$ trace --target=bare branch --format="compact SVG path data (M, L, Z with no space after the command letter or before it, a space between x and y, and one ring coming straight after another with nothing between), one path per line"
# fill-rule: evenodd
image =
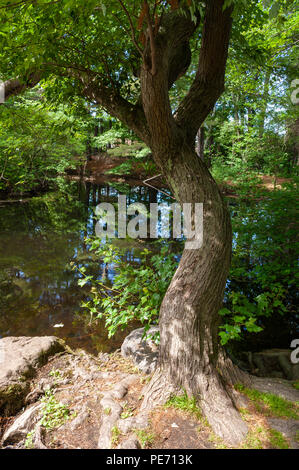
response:
M143 56L143 52L139 45L135 35L135 29L130 15L123 1L122 0L118 0L128 19L130 25L131 33L132 40L134 44L141 56L142 58Z

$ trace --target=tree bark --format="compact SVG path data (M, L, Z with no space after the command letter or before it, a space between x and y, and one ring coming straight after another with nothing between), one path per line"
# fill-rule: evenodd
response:
M231 227L228 209L216 184L205 165L192 148L184 147L176 159L171 171L164 174L179 202L203 202L203 229L204 233L202 249L185 249L178 267L162 303L160 313L160 368L146 393L144 407L150 407L160 401L158 382L160 376L162 398L165 399L165 376L170 384L169 393L182 388L199 399L202 410L216 434L235 445L246 436L247 428L234 406L234 391L232 385L237 382L244 382L246 376L233 365L219 346L219 338L218 334L219 318L218 312L221 308L225 285L230 265L231 249ZM156 161L162 163L158 155Z

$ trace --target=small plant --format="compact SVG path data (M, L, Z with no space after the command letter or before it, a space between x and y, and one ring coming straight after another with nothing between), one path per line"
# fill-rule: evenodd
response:
M170 398L164 406L167 408L170 407L176 408L195 416L198 420L202 418L202 414L200 409L197 405L195 397L188 397L187 393L185 391L184 394L180 396L174 396Z
M156 437L154 433L149 430L145 430L135 429L134 431L140 442L142 448L144 448L151 447Z
M49 373L49 376L57 378L62 378L61 371L58 369L54 370L56 369L52 369Z
M111 414L111 408L108 407L103 410L104 412L104 414L109 415Z
M114 426L111 430L111 445L115 446L119 443L119 439L121 435L121 432L117 426Z
M250 430L244 443L243 448L248 449L261 449L270 447L274 449L288 449L289 445L287 441L284 437L279 431L272 429L265 428L264 426L257 426Z
M227 445L225 445L223 441L220 437L216 435L212 432L211 431L208 440L213 443L214 443L216 448L219 449L227 449ZM199 427L198 432L200 432L200 428Z
M273 415L279 417L283 417L295 419L299 419L298 405L293 403L278 396L274 394L261 392L257 390L247 388L242 385L236 385L235 388L239 391L244 394L253 401L258 411L259 411L268 415Z
M26 435L25 443L25 447L26 449L30 449L34 448L34 443L33 443L35 432L35 430L33 430Z
M40 422L41 425L48 429L51 429L59 427L65 423L65 421L71 417L70 411L68 407L62 403L57 401L54 395L49 391L48 391L42 399L43 406L42 411L42 418Z
M257 426L249 431L245 441L242 447L245 449L261 449L265 448L263 442L265 442L267 438L267 432L265 428L261 426Z
M123 411L121 415L121 419L125 419L131 417L133 414L133 409L131 407L130 408L126 402L125 405L123 407Z

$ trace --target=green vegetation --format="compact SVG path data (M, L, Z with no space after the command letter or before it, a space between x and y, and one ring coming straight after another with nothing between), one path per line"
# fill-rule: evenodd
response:
M186 0L174 1L150 0L135 2L115 0L23 0L14 2L2 0L0 11L0 161L1 249L0 296L0 336L10 331L12 321L17 331L36 332L37 317L62 313L73 315L81 304L89 328L104 324L110 338L120 330L136 324L145 326L145 335L150 326L162 322L160 349L165 376L191 390L192 377L185 365L220 374L215 365L223 347L233 356L245 351L253 352L268 348L289 348L298 331L298 246L296 210L299 156L298 71L298 0ZM94 238L96 221L90 214L99 201L117 202L117 191L128 193L130 201L159 202L204 202L204 242L202 248L183 252L184 240L134 240L104 241ZM298 407L272 395L242 388L258 409L275 416L298 418ZM43 400L43 426L52 429L71 417L69 409L48 393ZM281 435L260 427L249 438L248 446L259 447L268 442L275 447L286 446ZM214 382L223 418L242 435L239 417L221 402L222 384L219 376ZM201 416L194 399L184 396L172 398L168 405ZM136 175L141 178L155 175L168 194L136 185ZM208 388L199 386L194 394L210 400ZM153 439L140 432L143 446L151 445ZM112 431L113 446L120 440L117 428ZM117 168L101 166L117 158ZM175 357L170 349L173 344L180 344ZM103 179L109 180L109 190L103 191ZM172 343L167 336L174 321ZM45 192L43 199L26 200ZM51 371L52 376L58 381L60 371ZM123 416L129 416L132 410L124 409ZM227 211L227 204L231 213L232 229ZM105 158L92 158L104 152ZM29 434L28 446L33 444Z
M116 446L118 445L121 434L121 432L117 426L113 426L111 430L111 445Z
M295 419L299 419L299 410L298 405L271 393L260 392L254 389L247 388L242 385L237 385L236 389L248 397L256 406L257 410L269 416L275 416L279 417Z
M47 429L51 429L56 428L62 426L65 422L67 420L75 416L70 411L68 407L62 403L57 401L53 393L47 391L41 401L43 405L42 408L42 417L40 423L43 426Z
M295 389L299 390L299 380L297 381L292 384Z
M196 398L194 397L188 397L187 393L185 391L183 394L178 396L174 396L169 399L165 405L166 408L171 407L181 410L189 414L194 416L196 419L201 420L202 418L202 414L200 409L197 404Z
M289 443L279 431L272 429L270 429L269 432L269 439L271 447L275 449L288 449L289 447Z
M273 429L267 428L263 425L258 425L249 431L248 435L244 444L242 448L247 449L262 449L266 448L279 449L289 449L289 443L279 431Z
M150 448L155 440L156 438L155 434L150 430L144 429L135 429L134 431L140 442L142 448Z
M121 414L121 419L125 419L130 417L133 416L134 412L134 411L126 402L123 407L123 410Z
M85 268L78 268L83 277L79 281L79 285L83 286L89 282L92 286L90 291L91 300L82 304L83 308L96 319L104 318L110 336L114 335L118 327L125 328L130 321L138 320L147 327L157 322L160 305L177 265L176 255L171 252L171 247L158 242L152 246L156 253L146 248L134 250L134 255L140 259L136 264L127 262L128 247L123 248L113 244L102 244L100 239L93 239L91 243L91 250L106 263L114 266L117 273L112 286L85 274Z
M27 434L25 441L25 447L26 449L30 449L34 448L34 442L35 430L33 430Z

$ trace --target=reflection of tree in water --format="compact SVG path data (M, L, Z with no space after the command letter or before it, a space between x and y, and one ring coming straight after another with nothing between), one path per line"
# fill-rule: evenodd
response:
M0 207L0 335L32 335L55 334L67 339L72 344L87 348L111 350L118 347L125 333L121 332L108 341L106 332L101 321L90 326L83 319L80 303L88 297L88 290L78 286L79 273L70 266L71 261L86 268L86 273L111 285L115 274L114 267L95 258L84 238L94 235L96 221L93 209L101 202L117 203L119 193L127 195L127 204L142 202L148 207L151 202L174 202L151 188L126 186L113 183L109 184L69 183L68 189L57 193L50 193L22 204L12 204ZM295 334L299 322L295 310L296 293L294 283L289 281L294 269L290 261L297 259L294 255L295 230L291 222L290 209L285 214L285 221L280 211L275 215L273 208L278 203L273 199L272 205L259 208L255 203L254 212L249 204L242 208L241 202L235 202L233 218L236 231L239 255L235 248L231 274L226 292L234 290L243 293L251 301L265 289L257 276L257 270L265 276L265 284L270 285L271 275L286 288L288 314L283 316L278 313L262 318L264 331L256 335L244 334L241 347L250 349L253 343L270 347L284 345L291 334ZM114 243L127 248L123 256L125 261L137 267L139 263L138 250L151 240L129 242L125 239L115 239ZM269 228L263 226L266 220L271 226L271 240L268 236ZM292 203L282 200L281 205L289 208ZM57 323L63 323L63 328L52 328ZM153 251L158 249L152 244L149 248ZM173 244L173 249L180 249Z
M0 335L31 335L54 334L65 338L73 337L76 345L76 337L83 337L78 343L82 346L108 350L118 347L125 333L121 333L107 343L107 334L101 323L90 328L79 315L81 301L86 298L88 292L77 285L79 275L77 271L72 270L70 263L74 261L80 266L84 265L90 275L110 281L113 277L113 270L97 259L89 251L84 238L94 234L95 221L93 209L101 201L117 202L119 191L112 186L93 185L88 182L84 184L71 183L66 191L59 193L50 193L22 204L13 204L0 207ZM147 189L126 188L128 195L128 204L135 201L150 202ZM52 325L61 323L65 327L55 329ZM128 250L127 260L135 261Z

